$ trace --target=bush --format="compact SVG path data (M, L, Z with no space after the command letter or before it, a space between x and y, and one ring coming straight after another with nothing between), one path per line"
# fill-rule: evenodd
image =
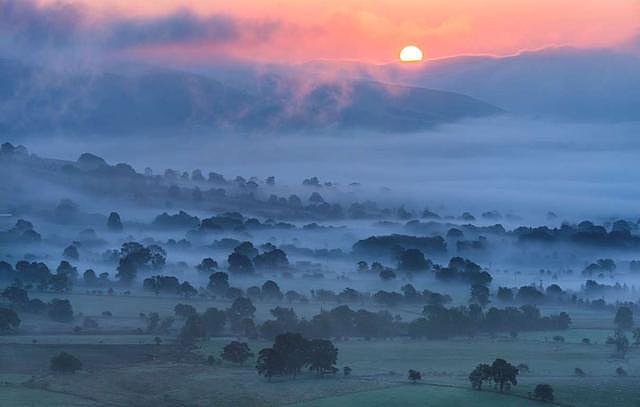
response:
M74 373L82 368L82 364L80 360L74 356L66 352L62 352L51 359L51 370L62 373Z
M20 324L20 320L17 314L13 309L7 308L0 308L0 333L4 332L8 332L13 330L17 328Z
M539 400L545 402L552 402L554 399L552 386L548 384L538 384L535 388L533 395L534 399Z
M223 351L220 356L224 360L229 361L233 363L243 363L248 359L253 356L247 343L242 342L232 341L224 347Z
M73 312L71 304L68 300L53 299L48 306L48 316L53 320L59 322L69 322L73 320Z
M408 371L408 379L414 383L415 383L423 378L420 372L412 369Z

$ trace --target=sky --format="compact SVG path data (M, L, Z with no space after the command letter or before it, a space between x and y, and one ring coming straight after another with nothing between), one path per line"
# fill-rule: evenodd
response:
M385 63L395 61L401 48L409 43L420 47L428 59L470 54L509 55L524 51L555 46L596 47L632 47L640 42L640 0L331 0L315 1L293 0L244 0L222 1L168 0L0 0L0 49L3 53L91 55L98 58L129 57L144 59L167 59L202 62L240 60L274 63L299 63L322 59L352 60L370 63Z

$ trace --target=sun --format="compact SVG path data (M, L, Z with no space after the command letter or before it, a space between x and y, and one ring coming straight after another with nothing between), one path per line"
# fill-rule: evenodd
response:
M403 48L400 52L400 61L405 62L419 62L423 60L423 54L421 50L417 47L413 45L408 45Z

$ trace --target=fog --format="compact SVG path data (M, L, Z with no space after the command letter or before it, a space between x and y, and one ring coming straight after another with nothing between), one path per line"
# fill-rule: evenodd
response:
M216 171L227 176L256 176L261 179L273 174L279 182L295 191L304 178L316 176L321 180L338 183L341 189L351 191L360 196L407 205L412 208L444 208L457 216L463 210L482 211L494 209L541 221L547 211L553 211L565 219L576 220L582 217L637 217L640 187L636 181L640 172L636 162L640 150L639 123L604 124L578 124L504 117L476 120L441 126L431 131L392 135L360 131L324 132L297 134L226 134L222 131L173 135L160 134L117 137L32 138L24 141L35 154L74 160L83 152L93 152L111 163L126 162L141 172L147 166L160 174L164 169ZM361 184L359 188L348 187L353 181ZM382 187L390 188L392 192L381 192Z

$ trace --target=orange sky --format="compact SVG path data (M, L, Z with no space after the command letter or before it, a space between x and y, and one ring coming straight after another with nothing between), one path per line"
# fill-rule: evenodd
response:
M150 53L183 52L186 57L216 57L221 55L272 62L300 62L316 59L350 59L371 62L387 62L395 59L400 48L408 43L421 47L428 59L463 54L511 54L526 49L535 49L557 45L569 45L581 47L613 46L628 40L640 31L640 0L314 0L182 0L78 0L71 3L84 3L94 14L110 20L116 16L147 18L164 15L183 8L199 15L225 14L241 21L277 23L277 29L267 39L253 38L227 44L171 44L146 51ZM45 3L59 0L40 0Z

